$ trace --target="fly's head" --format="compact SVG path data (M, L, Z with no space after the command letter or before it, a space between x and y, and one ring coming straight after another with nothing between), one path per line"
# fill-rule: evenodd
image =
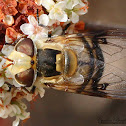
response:
M8 69L17 83L22 86L30 87L34 82L36 79L36 51L37 53L36 48L33 42L30 38L21 38L17 43L15 46L14 50L12 51L8 57L9 59L11 59L6 61L6 65L8 66ZM9 65L10 64L12 65Z

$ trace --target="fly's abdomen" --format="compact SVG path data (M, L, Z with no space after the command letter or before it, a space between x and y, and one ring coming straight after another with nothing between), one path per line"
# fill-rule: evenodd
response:
M102 51L99 45L97 40L89 38L88 36L87 36L78 35L74 36L67 38L69 42L69 53L71 53L71 55L69 55L69 57L67 57L68 55L67 50L68 52L68 49L65 51L67 55L65 57L66 62L65 63L66 66L70 66L68 67L72 70L71 74L72 72L71 76L66 76L65 80L71 85L76 85L76 91L77 93L81 93L85 90L83 89L97 90L98 85L97 87L99 81L103 74L104 70L104 59ZM67 72L68 72L67 67L65 67ZM71 59L71 65L69 61L69 60ZM67 64L69 65L66 65Z

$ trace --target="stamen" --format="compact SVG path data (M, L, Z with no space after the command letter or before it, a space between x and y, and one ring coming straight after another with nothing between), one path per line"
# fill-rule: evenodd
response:
M89 7L86 5L82 7L81 6L80 10L84 10L85 13L86 11Z

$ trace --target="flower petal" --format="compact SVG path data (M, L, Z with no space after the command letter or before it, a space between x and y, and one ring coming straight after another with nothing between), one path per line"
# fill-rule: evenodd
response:
M23 113L19 115L19 118L22 120L28 119L30 116L30 112L24 112L26 111L22 112Z
M10 105L7 105L5 110L6 110L5 114L1 117L3 118L7 118L12 111L12 108L10 106L12 105L8 104Z
M84 4L84 6L80 5L77 5L76 8L78 8L78 11L75 12L79 15L83 15L87 13L88 11L87 5Z
M78 0L67 0L66 7L68 9L73 9L73 7L77 5L79 2Z
M80 10L76 12L78 15L83 15L87 13L88 11L88 9L83 10L83 9Z
M30 15L28 17L29 23L33 25L34 27L38 26L38 22L36 20L34 16Z
M63 10L64 8L65 10L66 2L64 1L60 1L62 2L57 2L59 3L55 4L54 8L58 8Z
M55 4L56 3L52 0L43 0L42 3L43 6L48 10L50 10Z
M16 119L13 123L13 126L18 126L20 121L20 120L17 116Z
M60 13L56 13L55 16L56 19L61 22L67 22L68 18L67 14L63 11L63 12L59 14Z
M17 114L21 114L21 110L18 105L14 104L13 105L14 109L15 107L16 113Z
M24 25L23 23L20 27L21 31L26 35L32 35L34 32L34 26L32 24L26 23Z
M0 117L1 117L5 114L6 110L5 107L0 107Z
M55 9L52 9L49 14L49 18L51 19L55 19L54 15L55 13Z
M39 94L41 98L44 96L45 90L44 89L40 87L38 90Z
M76 13L72 11L72 16L71 14L70 18L73 23L77 23L79 21L79 17Z
M47 26L49 22L49 18L48 15L44 14L42 14L39 18L39 24L41 24L45 26Z
M14 46L6 45L4 45L2 49L2 53L6 55L7 56L11 53L14 48Z

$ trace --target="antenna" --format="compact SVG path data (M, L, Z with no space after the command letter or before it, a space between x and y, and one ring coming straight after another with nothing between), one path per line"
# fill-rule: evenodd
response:
M5 66L1 68L4 69L5 69L10 66L14 64L12 63L8 64Z
M14 61L10 59L7 57L3 56L1 57L11 62L12 62Z

